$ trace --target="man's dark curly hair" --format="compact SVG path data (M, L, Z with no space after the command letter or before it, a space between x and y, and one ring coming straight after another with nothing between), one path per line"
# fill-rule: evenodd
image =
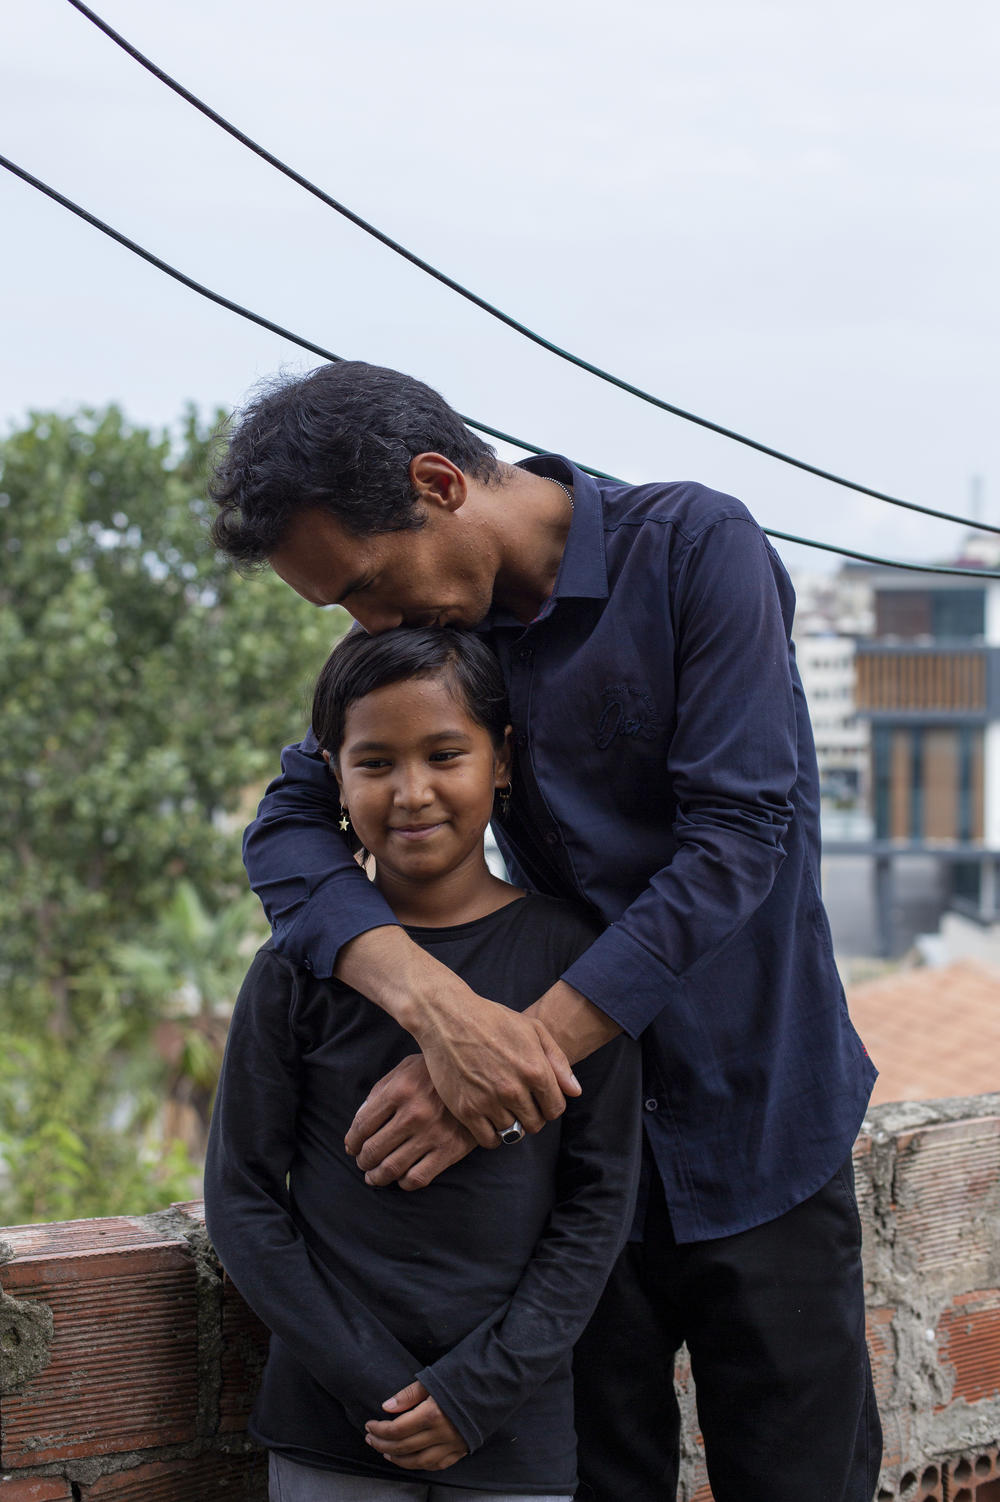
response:
M309 509L327 510L348 531L359 536L419 527L422 520L407 473L410 460L421 452L441 452L473 479L499 481L500 467L494 450L470 431L440 395L421 381L386 368L348 361L321 366L304 377L280 381L256 397L238 417L208 491L220 508L210 534L216 547L240 564L260 564L280 547L295 513Z

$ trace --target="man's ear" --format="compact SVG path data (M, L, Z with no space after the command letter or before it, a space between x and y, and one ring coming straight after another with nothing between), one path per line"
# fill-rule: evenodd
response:
M507 788L511 780L513 757L513 731L512 726L508 724L505 729L503 743L496 753L495 762L495 787L499 789Z
M467 481L463 471L452 461L437 452L419 453L411 459L408 469L409 476L415 495L429 505L455 512L465 501L468 491Z

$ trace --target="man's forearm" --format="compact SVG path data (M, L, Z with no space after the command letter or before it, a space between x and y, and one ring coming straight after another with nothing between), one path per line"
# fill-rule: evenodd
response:
M477 1004L489 1006L462 979L408 937L400 926L383 926L366 931L341 948L334 971L335 977L359 992L389 1014L419 1042L422 1035L434 1034L440 1019ZM621 1027L569 984L559 981L522 1014L542 1023L574 1063L585 1057L621 1032Z
M559 981L526 1011L526 1015L530 1015L541 1021L565 1052L572 1065L588 1056L620 1033L622 1028L581 993L564 981Z
M434 1086L449 1111L471 1132L480 1146L496 1146L498 1133L516 1120L532 1132L563 1112L566 1096L580 1093L566 1058L539 1019L513 1011L476 994L460 977L420 948L399 927L385 926L366 931L341 948L334 975L383 1009L417 1040Z
M468 994L468 987L450 970L412 940L401 927L387 925L373 928L358 935L340 949L334 969L335 977L376 1004L419 1041L421 1031L431 1023L436 1002L444 1000L449 993L460 989Z

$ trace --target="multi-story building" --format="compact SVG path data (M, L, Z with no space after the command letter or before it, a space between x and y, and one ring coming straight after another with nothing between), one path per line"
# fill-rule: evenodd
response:
M796 596L794 633L796 638L819 635L833 635L851 637L870 635L874 626L872 591L868 576L870 569L844 564L835 572L821 574L797 570L791 574Z
M869 731L867 721L858 717L855 701L855 642L852 637L831 634L803 636L796 634L796 657L809 708L816 748L823 800L842 806L857 804L867 792L869 760Z
M867 573L874 590L874 637L857 643L855 692L859 715L868 720L871 732L870 803L879 905L887 915L892 907L893 858L906 853L935 854L947 870L950 901L991 921L1000 913L997 878L1000 853L1000 579L952 576L914 575L871 569Z
M797 661L811 715L825 809L824 822L834 821L831 804L842 810L847 806L860 807L866 795L869 763L869 733L867 721L858 718L854 698L855 676L855 638L872 632L872 594L866 579L847 569L831 574L796 573L793 578L797 598L794 631Z

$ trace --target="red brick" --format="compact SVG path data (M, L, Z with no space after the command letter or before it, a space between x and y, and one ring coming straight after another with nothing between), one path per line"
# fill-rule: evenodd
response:
M945 1486L945 1476L942 1466L932 1463L923 1467L920 1473L919 1484L916 1494L915 1502L943 1502L946 1495Z
M0 1283L12 1297L39 1301L50 1308L55 1323L48 1366L18 1392L0 1398L0 1462L7 1469L195 1439L197 1431L197 1334L195 1269L187 1246L126 1217L107 1220L4 1229L3 1236L14 1248L16 1259L0 1268Z
M142 1246L160 1243L162 1236L148 1227L142 1220L130 1217L107 1217L109 1218L42 1223L2 1228L2 1239L12 1247L16 1259L22 1261L44 1257L67 1256L79 1251L94 1252L107 1248L118 1250L131 1246Z
M945 1467L948 1480L948 1502L958 1502L959 1497L965 1502L997 1502L1000 1497L1000 1452L995 1448L970 1451L950 1458Z
M179 1212L196 1225L204 1227L205 1223L205 1212L203 1199L194 1201L172 1203L170 1209Z
M869 1307L866 1314L866 1333L879 1412L882 1417L884 1433L883 1467L888 1470L901 1466L908 1436L901 1433L896 1406L893 1401L895 1382L896 1349L893 1324L896 1311L889 1307Z
M898 1140L895 1191L897 1224L896 1247L906 1271L922 1276L931 1275L944 1287L967 1288L970 1282L986 1282L995 1249L995 1230L1000 1214L1000 1117L992 1116L934 1125L901 1135Z
M0 1476L0 1497L3 1502L73 1502L72 1492L68 1483L60 1478Z
M267 1502L267 1463L265 1452L232 1453L212 1451L195 1458L147 1463L103 1477L82 1489L83 1502L191 1502L219 1498L232 1502Z
M221 1388L219 1404L219 1431L223 1433L244 1431L255 1399L268 1349L269 1332L243 1300L229 1278L224 1277L222 1320Z
M675 1359L674 1384L681 1410L683 1427L696 1448L694 1463L687 1477L688 1489L694 1489L693 1502L712 1502L707 1479L707 1470L704 1457L704 1441L695 1421L694 1385L689 1354L686 1345L682 1345Z
M675 1360L674 1373L674 1379L675 1385L679 1392L687 1393L691 1388L692 1384L691 1364L686 1345L682 1345Z
M875 1257L878 1243L874 1221L874 1192L871 1162L872 1142L870 1137L863 1135L856 1140L853 1151L853 1160L857 1203L862 1226L862 1254L866 1289L870 1289L876 1275Z
M876 1394L880 1411L888 1407L892 1399L895 1365L895 1344L892 1327L896 1311L890 1307L869 1307L866 1311L866 1333Z
M972 1404L1000 1394L1000 1289L989 1289L958 1294L938 1321L937 1334L940 1361L954 1371L954 1384L950 1400L962 1399ZM938 1412L948 1404L938 1405Z
M879 1489L877 1496L878 1502L890 1498L894 1499L899 1498L901 1502L945 1502L945 1477L941 1467L935 1463L919 1465L905 1471L895 1483L892 1489Z
M267 1353L269 1331L245 1303L229 1278L223 1274L221 1384L219 1407L219 1433L238 1433L244 1431L255 1399ZM205 1227L204 1201L198 1200L172 1204L171 1208L199 1227Z

